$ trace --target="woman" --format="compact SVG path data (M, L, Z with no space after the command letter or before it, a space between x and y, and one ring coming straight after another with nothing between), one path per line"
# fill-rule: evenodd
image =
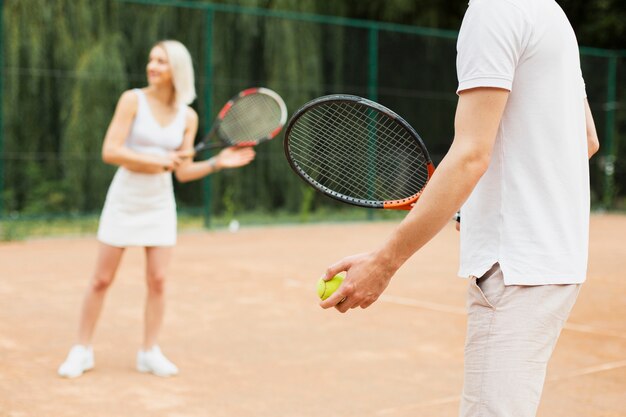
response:
M173 246L176 242L176 212L171 173L174 172L178 180L184 182L198 179L223 169L243 166L253 161L255 154L251 148L235 149L229 147L207 161L193 162L193 144L198 125L198 116L188 105L195 99L194 76L191 58L186 48L178 41L166 40L158 43L151 49L147 66L148 87L130 90L122 94L105 137L102 154L104 162L119 166L108 192L98 229L99 251L95 272L83 300L77 341L58 370L61 377L76 377L95 366L91 340L108 289L114 278L125 248L131 246L145 247L147 262L146 274L147 294L143 343L137 355L137 370L161 376L170 376L178 373L178 368L162 354L157 344L157 338L164 316L164 284Z

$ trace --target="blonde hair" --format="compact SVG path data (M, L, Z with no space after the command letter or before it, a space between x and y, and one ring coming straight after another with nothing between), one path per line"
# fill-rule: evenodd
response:
M176 98L176 102L180 104L190 104L196 99L195 81L193 65L191 56L188 50L181 42L174 40L163 40L156 43L155 46L162 46L168 56L169 64L171 69Z

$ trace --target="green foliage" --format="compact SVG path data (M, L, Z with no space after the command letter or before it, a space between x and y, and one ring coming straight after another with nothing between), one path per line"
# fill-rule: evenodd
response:
M300 222L307 222L309 219L311 213L315 195L315 192L313 188L307 188L303 190L300 209L299 211L300 215Z
M594 1L572 0L557 0L566 13L575 30L579 42L584 45L602 48L618 49L622 49L626 48L626 3L622 0L598 0Z
M224 216L230 221L235 219L236 209L236 204L234 200L235 188L231 185L225 186L225 190L222 196L222 203L224 207Z
M90 78L80 77L72 87L66 109L68 115L66 127L63 132L63 140L61 151L66 157L63 164L64 180L69 189L76 191L68 197L68 206L82 211L92 211L102 206L105 190L112 177L110 168L100 162L100 152L103 137L119 94L127 87L123 58L120 53L122 42L120 35L111 35L94 42L90 48L85 50L79 58L76 67L79 74L94 74Z
M436 161L446 152L453 134L453 117L456 100L455 40L413 35L382 30L377 32L377 73L371 74L368 29L216 11L211 17L205 10L132 4L115 0L4 0L3 7L4 44L3 137L2 171L4 187L0 192L5 213L35 214L40 213L98 213L115 168L104 164L100 157L102 141L119 96L126 89L145 86L145 61L151 46L162 38L180 39L189 49L194 60L198 99L193 105L200 115L199 135L207 131L221 105L236 92L251 86L268 86L283 96L291 113L311 98L330 93L348 93L366 96L375 90L378 100L406 117L422 134ZM291 172L283 156L282 135L257 149L257 160L246 168L222 172L212 178L212 212L227 218L247 212L288 213L299 220L312 219L317 213L339 209L340 204L311 191ZM338 1L296 0L225 0L220 2L281 11L293 11L458 30L467 2L443 2L435 0ZM605 136L604 120L607 112L616 109L613 149L619 154L615 166L615 197L620 200L626 190L626 146L620 146L620 134L626 130L626 82L626 58L619 58L617 103L608 103L606 58L583 56L582 66L601 141ZM581 0L559 0L584 45L626 49L626 2L619 0L588 2ZM198 207L203 203L201 181L175 185L179 207ZM603 200L603 159L592 160L592 179L594 202ZM4 223L3 235L18 236L17 228Z

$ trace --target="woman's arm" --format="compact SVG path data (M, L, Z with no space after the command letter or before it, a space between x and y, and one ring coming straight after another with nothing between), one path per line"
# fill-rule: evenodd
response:
M123 166L133 171L145 173L158 173L166 171L173 171L179 162L178 157L173 155L165 157L161 156L140 154L125 146L124 143L128 135L138 107L138 97L131 91L127 91L122 94L119 100L112 120L107 130L104 141L102 151L102 158L105 163L114 165Z
M217 155L207 160L194 162L190 159L184 159L180 166L175 171L176 178L181 182L187 182L199 179L225 168L234 168L246 165L254 159L255 153L252 148L226 148ZM190 156L194 154L193 145L198 126L198 117L196 113L193 109L189 108L187 118L187 122L183 144L178 151L179 156L184 157Z

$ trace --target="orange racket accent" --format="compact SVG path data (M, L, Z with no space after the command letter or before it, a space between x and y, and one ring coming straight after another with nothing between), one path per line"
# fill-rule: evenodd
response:
M435 170L435 167L433 163L429 163L428 162L427 167L429 178L431 178Z
M383 205L383 209L406 210L411 210L416 201L420 198L423 190L412 196L405 199L385 202ZM427 166L428 174L429 178L431 178L435 170L434 164L428 162Z
M420 198L421 192L415 195L405 199L393 201L384 202L383 207L384 209L403 210L410 210L415 202Z

